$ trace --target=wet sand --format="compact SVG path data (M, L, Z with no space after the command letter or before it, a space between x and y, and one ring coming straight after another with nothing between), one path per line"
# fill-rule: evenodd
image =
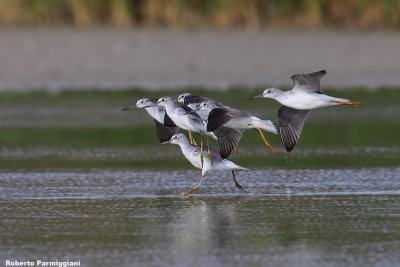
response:
M231 31L219 32L204 30L191 31L151 30L121 30L101 29L79 30L53 28L55 29L0 29L0 90L14 89L27 90L42 88L53 90L63 89L138 87L153 89L175 88L189 86L196 86L212 88L226 88L232 86L287 86L291 85L290 74L326 69L329 73L324 79L324 85L340 88L352 86L364 86L374 88L380 86L400 86L400 59L399 55L400 33L394 33L282 32Z

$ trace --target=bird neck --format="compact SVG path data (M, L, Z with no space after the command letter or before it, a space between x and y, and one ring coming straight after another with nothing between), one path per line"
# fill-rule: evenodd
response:
M179 147L180 146L182 152L185 156L187 155L185 154L190 152L190 149L192 146L187 139L185 140L183 140L178 143Z
M175 111L176 105L172 102L170 103L165 104L165 106L164 106L167 111L167 113L169 113L173 111L174 109Z
M283 104L282 101L282 100L286 98L286 96L291 94L291 91L285 91L279 90L278 92L277 90L275 97L274 95L274 99L282 104Z

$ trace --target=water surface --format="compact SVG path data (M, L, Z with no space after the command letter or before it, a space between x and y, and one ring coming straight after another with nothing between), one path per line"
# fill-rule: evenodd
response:
M2 259L30 260L35 259L80 259L82 266L188 266L241 266L256 265L260 266L360 265L399 265L400 234L400 168L371 168L367 169L333 169L321 170L299 169L287 170L279 169L238 172L238 181L252 193L244 193L235 187L229 173L221 173L207 176L202 187L189 198L183 197L183 193L196 184L199 176L199 171L162 171L112 170L94 169L88 172L73 171L65 172L5 172L0 174L1 216L0 251Z
M330 91L331 94L367 103L362 108L334 107L312 111L307 121L299 143L291 154L285 151L278 136L267 133L266 137L275 149L275 155L266 150L257 131L246 131L240 143L238 155L231 155L230 160L251 170L237 172L237 179L251 194L235 188L230 172L207 174L202 186L189 197L183 197L184 193L197 184L201 174L185 160L177 146L158 146L153 122L141 109L122 114L120 108L135 103L138 98L159 96L159 92L130 91L98 92L94 91L49 93L44 92L18 93L0 93L0 260L81 260L81 266L335 266L400 266L400 132L399 107L400 89L373 91L360 90ZM267 101L250 102L244 100L258 91L233 90L226 92L193 91L199 94L215 98L230 106L250 111L277 124L277 104ZM167 94L178 96L178 89Z

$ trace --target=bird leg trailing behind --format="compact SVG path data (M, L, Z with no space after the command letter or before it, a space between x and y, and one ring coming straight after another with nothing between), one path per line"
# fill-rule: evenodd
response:
M243 188L237 181L236 178L235 173L232 169L233 180L234 179L235 186L244 191L248 193L248 191Z
M192 144L197 146L197 144L195 140L190 131L188 131L189 136L189 140L190 144Z
M333 101L342 105L353 106L362 106L363 104L364 103L358 102L352 102L348 101L350 102L338 101Z
M204 158L203 141L203 136L201 136L201 146L200 144L201 150L201 154L200 152L201 160L201 165L203 169L204 163ZM207 148L208 156L210 160L212 166L213 166L213 162L211 153L210 149L209 142L208 138L206 136L207 142Z
M185 197L186 196L201 186L203 178L203 176L202 174L199 182L195 187L194 187L185 193Z
M211 153L210 148L209 141L207 137L207 143L208 151L208 155L212 166L213 166L213 162Z
M203 169L204 165L204 161L203 148L203 138L201 135L201 147L200 145L201 149L200 152L201 162L201 166Z
M255 128L260 134L262 139L263 139L264 142L267 147L271 152L273 155L274 151L272 147L267 141L264 136L260 128Z

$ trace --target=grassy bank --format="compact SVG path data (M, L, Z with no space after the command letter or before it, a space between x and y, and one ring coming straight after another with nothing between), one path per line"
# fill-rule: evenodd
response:
M156 26L179 27L206 27L229 28L239 27L256 28L324 28L357 29L400 29L400 2L393 0L380 1L376 0L363 1L359 0L343 1L306 0L297 1L293 0L280 1L250 0L217 0L213 1L181 0L166 1L162 0L107 0L103 1L83 0L62 0L58 1L40 0L27 1L21 0L2 0L0 4L0 23L8 25L71 25L82 27L103 25L120 26Z

